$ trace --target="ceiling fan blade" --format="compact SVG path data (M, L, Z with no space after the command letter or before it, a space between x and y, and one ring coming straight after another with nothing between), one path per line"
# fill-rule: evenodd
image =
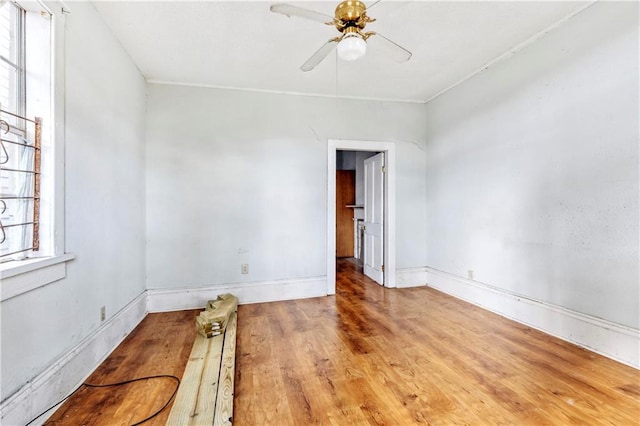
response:
M282 3L277 3L270 6L270 11L276 13L282 14L290 17L294 16L303 18L315 21L322 23L333 23L334 19L333 17L322 13L311 10L288 4Z
M369 4L366 6L367 10L369 10L374 6L380 2L382 0L375 0L373 1Z
M382 35L374 32L370 35L372 36L367 38L367 42L373 41L374 46L379 46L385 50L395 62L404 62L408 61L412 57L412 53L403 47L394 42Z
M306 72L311 70L315 68L335 47L339 41L340 41L341 37L337 37L329 40L319 49L301 66L301 70Z

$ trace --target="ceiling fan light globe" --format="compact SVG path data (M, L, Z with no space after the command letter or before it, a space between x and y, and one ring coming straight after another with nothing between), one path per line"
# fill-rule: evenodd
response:
M337 48L338 54L341 59L347 61L353 61L359 59L365 55L367 46L365 41L360 35L356 34L348 34L338 43Z

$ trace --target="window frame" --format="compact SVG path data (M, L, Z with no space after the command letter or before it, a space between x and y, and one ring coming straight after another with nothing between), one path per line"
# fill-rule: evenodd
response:
M65 253L64 210L64 181L65 95L65 17L70 11L60 1L24 1L18 0L15 2L28 11L38 12L45 11L50 14L51 22L49 27L50 43L50 114L44 119L49 121L48 128L50 140L49 171L50 179L47 185L50 192L49 208L47 219L50 223L49 234L49 249L44 251L40 257L33 256L26 259L0 263L0 302L59 280L66 276L66 262L75 258L73 254ZM27 91L27 114L29 114L29 95ZM26 28L25 35L28 43L29 28Z

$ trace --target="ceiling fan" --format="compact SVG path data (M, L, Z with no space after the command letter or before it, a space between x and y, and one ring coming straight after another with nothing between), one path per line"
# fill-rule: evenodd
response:
M361 0L345 0L337 5L334 17L318 12L289 4L279 3L271 5L270 11L288 16L295 16L334 26L342 34L330 39L307 60L301 67L301 71L309 71L313 69L337 46L338 54L341 59L351 61L361 58L366 53L367 41L374 36L380 47L384 48L391 57L397 62L406 62L411 58L412 53L384 36L374 31L364 32L365 25L376 20L367 15L367 6ZM371 3L370 8L381 0Z

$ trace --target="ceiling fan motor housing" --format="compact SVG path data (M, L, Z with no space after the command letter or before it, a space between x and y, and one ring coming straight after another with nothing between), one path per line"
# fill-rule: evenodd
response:
M362 2L358 0L344 0L335 8L335 14L336 26L340 32L346 28L355 27L363 29L369 21L366 16L366 5Z

